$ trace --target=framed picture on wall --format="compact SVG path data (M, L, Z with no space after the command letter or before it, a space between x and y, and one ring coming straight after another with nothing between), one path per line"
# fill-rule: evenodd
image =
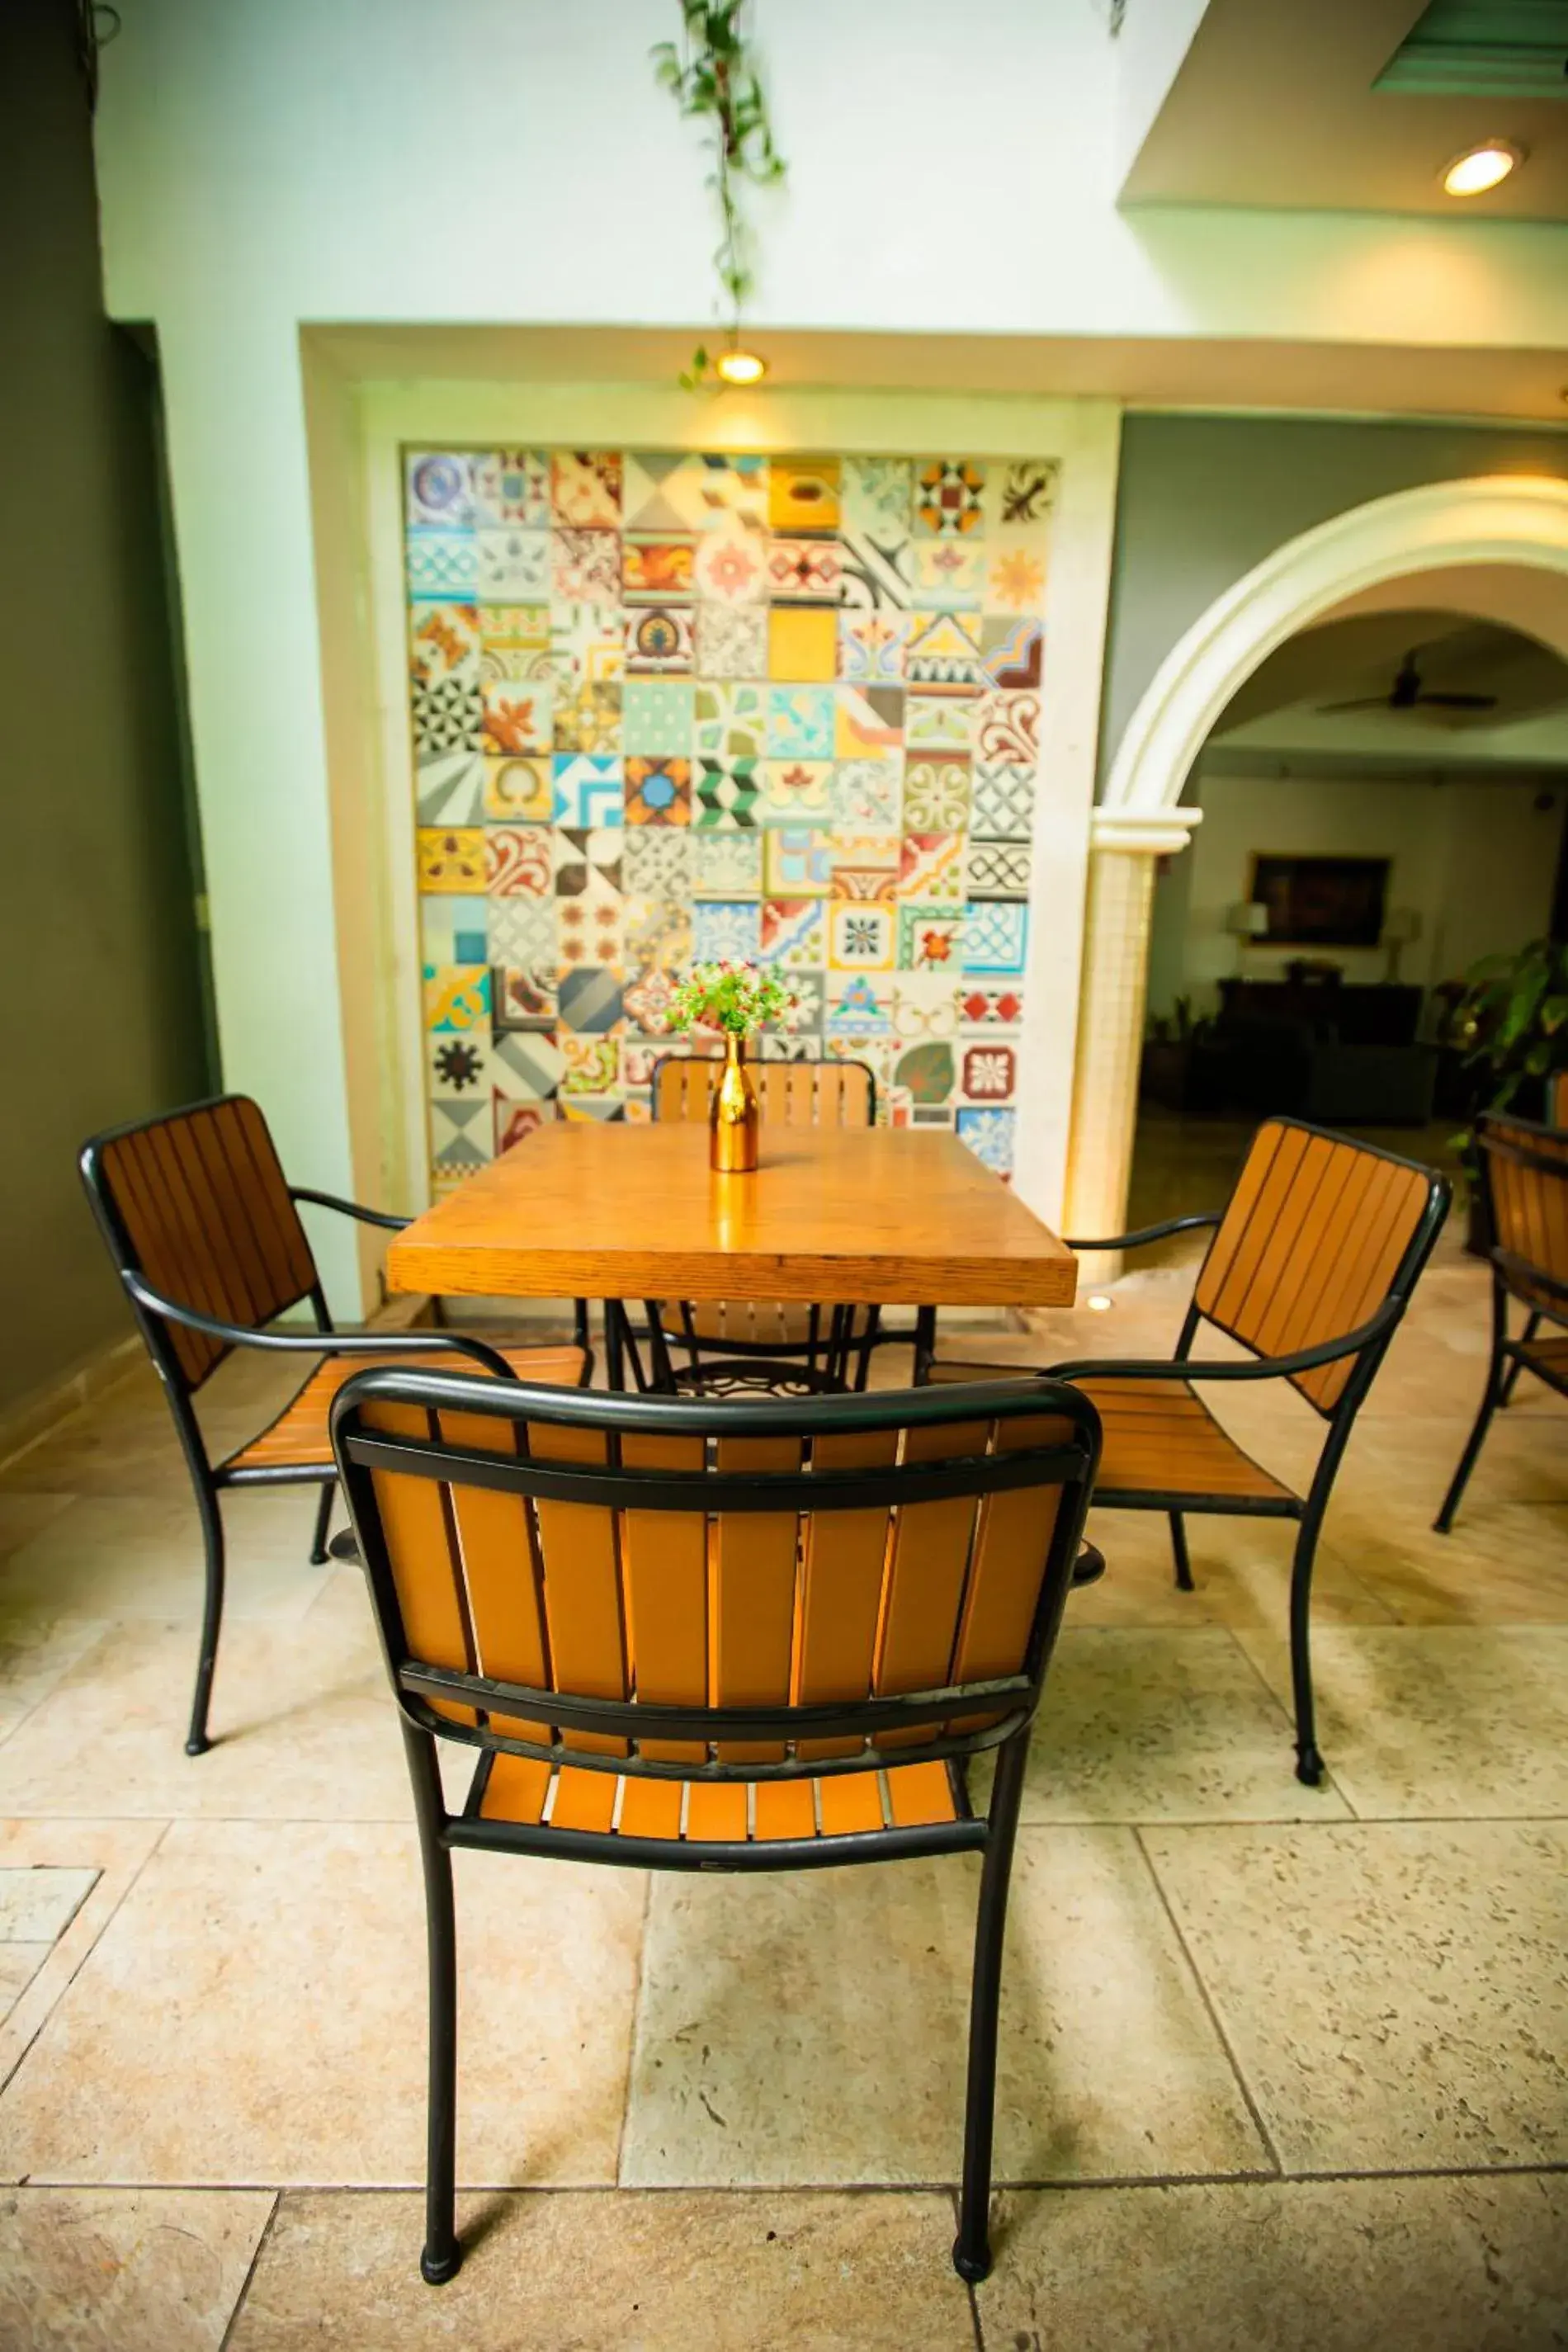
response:
M1263 940L1268 944L1311 947L1373 948L1381 940L1391 861L1386 858L1254 854L1249 898L1268 908L1268 928Z

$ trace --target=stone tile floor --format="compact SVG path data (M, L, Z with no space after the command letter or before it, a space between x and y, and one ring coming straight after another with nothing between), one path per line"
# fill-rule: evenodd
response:
M1428 1528L1474 1405L1486 1350L1486 1276L1446 1240L1362 1421L1330 1516L1318 1589L1318 1673L1329 1785L1309 1792L1291 1777L1283 1615L1289 1530L1233 1520L1194 1524L1194 1594L1173 1591L1163 1521L1100 1514L1109 1577L1074 1599L1039 1724L1021 1835L1004 2003L994 2275L972 2296L950 2271L973 1872L967 1861L779 1878L685 1880L459 1856L465 2270L442 2292L419 2283L423 1977L420 1895L401 1752L356 1576L307 1566L308 1496L236 1497L230 1604L208 1757L181 1750L199 1588L194 1516L155 1384L141 1374L0 1473L0 2347L271 2352L271 2347L836 2347L1352 2352L1383 2343L1467 2352L1568 2342L1568 1408L1523 1391L1485 1454L1452 1539ZM1178 1328L1192 1262L1171 1253L1117 1285L1110 1313L1046 1317L1030 1338L965 1332L962 1349L1010 1362L1161 1348ZM1226 1416L1268 1462L1300 1475L1316 1423L1293 1397L1226 1393ZM225 1444L254 1423L274 1375L234 1363L215 1381L208 1413Z

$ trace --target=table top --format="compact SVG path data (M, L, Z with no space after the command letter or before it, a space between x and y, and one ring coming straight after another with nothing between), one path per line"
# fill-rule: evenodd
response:
M432 1206L393 1241L386 1266L391 1288L438 1295L777 1299L931 1305L1071 1305L1078 1272L1072 1253L949 1130L763 1126L755 1173L720 1176L709 1169L707 1124L696 1121L637 1124L566 1121L545 1126Z

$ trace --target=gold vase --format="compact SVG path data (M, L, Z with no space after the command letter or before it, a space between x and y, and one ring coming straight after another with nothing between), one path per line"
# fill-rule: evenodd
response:
M710 1110L710 1166L718 1173L754 1172L758 1165L760 1110L751 1074L743 1060L743 1043L738 1035L726 1032L724 1064Z

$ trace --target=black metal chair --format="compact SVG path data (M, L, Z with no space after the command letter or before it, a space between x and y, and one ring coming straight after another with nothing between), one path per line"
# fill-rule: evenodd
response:
M232 1488L313 1484L321 1488L310 1560L323 1564L336 1474L327 1419L332 1397L358 1360L469 1360L491 1375L580 1383L593 1370L580 1307L577 1345L555 1349L500 1349L479 1339L440 1331L343 1334L334 1328L297 1204L306 1202L395 1232L410 1222L287 1182L262 1112L247 1097L226 1096L103 1133L82 1147L79 1165L89 1200L164 1390L195 1490L206 1555L205 1612L186 1752L197 1756L208 1748L208 1710L225 1594L225 1541L219 1495ZM193 1402L210 1376L237 1346L320 1360L302 1386L266 1428L223 1460L212 1463ZM285 1332L261 1328L304 1302L313 1310L317 1331Z
M1097 1412L1080 1391L1034 1381L760 1402L572 1393L438 1374L378 1370L351 1379L332 1404L332 1440L400 1715L423 1854L428 1937L430 2057L426 2281L449 2280L462 2257L455 2229L456 1962L451 1852L460 1847L672 1871L793 1869L977 1851L984 1857L974 1951L962 2212L953 2262L968 2280L989 2271L988 2209L1003 1929L1028 1738L1069 1586L1100 1571L1079 1544L1100 1444ZM437 1741L474 1748L478 1769L460 1812L447 1811ZM998 1759L986 1810L972 1810L964 1765L987 1748Z
M1316 1743L1309 1627L1310 1583L1322 1519L1354 1421L1440 1230L1452 1191L1447 1180L1415 1162L1292 1119L1270 1118L1259 1128L1225 1212L1181 1217L1107 1240L1068 1242L1079 1252L1135 1249L1184 1230L1215 1227L1171 1360L1095 1360L1042 1368L1042 1377L1074 1382L1095 1400L1104 1425L1104 1454L1094 1502L1107 1508L1164 1511L1169 1518L1178 1588L1194 1589L1184 1521L1187 1514L1271 1517L1299 1521L1290 1586L1289 1614L1298 1778L1309 1786L1321 1782L1324 1766ZM1328 1424L1308 1493L1301 1496L1251 1459L1210 1412L1194 1384L1285 1378ZM1252 1360L1193 1360L1191 1346L1205 1322L1245 1345ZM945 1362L932 1366L933 1379L974 1380L983 1367Z
M1478 1415L1436 1521L1436 1532L1447 1534L1483 1445L1494 1412L1508 1403L1521 1371L1528 1371L1554 1392L1568 1397L1568 1129L1546 1127L1504 1115L1481 1117L1476 1129L1483 1230L1492 1274L1492 1339L1487 1378ZM1514 1301L1524 1309L1524 1324L1517 1337L1510 1333L1510 1307Z

